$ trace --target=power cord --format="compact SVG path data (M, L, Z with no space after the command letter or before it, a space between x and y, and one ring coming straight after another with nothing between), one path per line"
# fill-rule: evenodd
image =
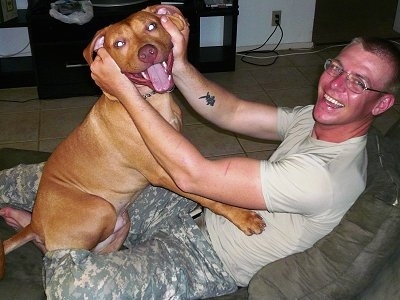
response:
M262 45L253 49L244 51L237 52L237 55L241 56L241 61L245 63L257 66L270 66L274 64L277 60L279 58L279 54L276 50L279 46L280 45L283 38L284 34L283 30L279 23L277 23L273 31ZM279 28L281 34L278 42L272 50L258 50L265 46L270 39L275 33ZM272 62L268 63L255 63L245 59L249 59L247 58L266 59L273 59ZM251 53L264 54L269 54L271 53L275 55L265 57L255 56L250 56Z

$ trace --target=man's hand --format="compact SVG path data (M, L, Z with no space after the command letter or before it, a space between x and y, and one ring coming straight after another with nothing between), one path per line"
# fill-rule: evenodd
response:
M136 92L138 93L135 87L125 75L121 73L121 71L119 67L114 60L104 48L100 48L97 52L97 55L90 67L91 72L91 76L98 86L105 92L119 99L126 95L131 95Z
M173 44L174 64L173 71L178 70L188 64L187 55L187 49L189 34L189 26L187 23L185 27L181 32L171 20L169 20L168 15L163 15L161 18L161 22L163 26L166 30L171 36L171 40Z

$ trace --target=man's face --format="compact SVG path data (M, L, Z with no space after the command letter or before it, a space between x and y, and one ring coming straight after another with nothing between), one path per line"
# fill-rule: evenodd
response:
M373 117L373 110L378 104L380 99L384 94L366 90L360 94L355 93L348 88L346 84L346 78L348 73L356 74L364 79L367 87L379 90L385 90L384 84L390 79L393 70L388 62L372 53L368 52L363 49L361 44L354 44L342 51L336 58L345 72L338 77L334 77L325 72L321 75L318 87L318 96L314 111L314 120L322 125L334 125L347 126L350 130L353 126L355 130L359 127L369 123Z

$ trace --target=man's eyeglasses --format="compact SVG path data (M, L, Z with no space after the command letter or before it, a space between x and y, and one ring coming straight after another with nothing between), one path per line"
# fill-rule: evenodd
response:
M344 72L346 75L346 85L349 90L355 93L360 94L367 90L370 91L377 92L385 94L391 94L388 92L382 91L370 88L368 88L366 83L364 79L360 76L355 74L346 72L342 67L340 63L334 59L327 59L324 65L325 71L330 75L335 78L341 76Z

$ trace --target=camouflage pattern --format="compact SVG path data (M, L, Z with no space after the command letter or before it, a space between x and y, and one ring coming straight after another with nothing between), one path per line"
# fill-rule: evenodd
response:
M41 175L45 163L35 164L27 165L21 164L13 168L0 171L0 207L8 206L29 211L32 211L33 206Z
M191 299L207 298L236 291L236 285L232 278L224 271L222 263L200 229L188 213L195 208L196 204L165 189L149 186L132 205L129 210L132 225L123 249L117 252L106 254L97 254L81 249L68 249L48 252L44 257L43 278L47 299ZM0 172L0 206L6 205L31 211L43 164L36 165L22 165Z

